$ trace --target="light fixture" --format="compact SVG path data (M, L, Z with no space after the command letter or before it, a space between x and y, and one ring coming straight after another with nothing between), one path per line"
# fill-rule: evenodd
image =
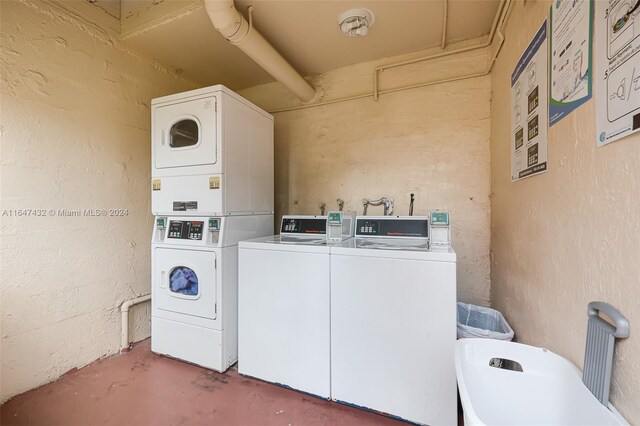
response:
M351 9L338 16L338 23L342 32L348 36L366 36L369 28L375 23L375 17L372 11L362 8L358 8L354 9Z

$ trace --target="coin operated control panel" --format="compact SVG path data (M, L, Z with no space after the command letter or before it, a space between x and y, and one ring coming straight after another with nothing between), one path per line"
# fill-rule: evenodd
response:
M285 214L282 218L280 230L280 234L284 236L325 236L327 232L327 221L325 216L286 215Z
M283 215L280 228L280 234L282 238L312 238L325 240L328 242L337 242L353 237L356 213L349 211L331 211L326 216L320 215Z
M446 247L451 246L451 234L450 215L448 211L435 211L430 213L430 218L429 222L430 230L430 244L433 246L441 246Z
M356 223L356 237L397 238L412 238L429 239L429 233L428 218L421 216L358 216Z
M349 238L353 237L355 224L356 212L348 211L329 211L327 217L327 240L331 242L339 242Z
M220 239L221 225L221 218L208 218L208 228L209 240L211 244L217 245Z
M152 242L160 242L164 240L164 236L166 231L167 223L167 217L156 217L155 220L153 233L152 238Z
M185 245L194 246L203 246L217 245L220 238L220 234L222 227L222 218L213 218L199 217L197 218L159 216L155 218L154 229L152 240L153 243L160 243Z
M171 220L169 223L169 228L167 237L170 239L180 239L197 240L201 240L203 235L204 221L193 221Z

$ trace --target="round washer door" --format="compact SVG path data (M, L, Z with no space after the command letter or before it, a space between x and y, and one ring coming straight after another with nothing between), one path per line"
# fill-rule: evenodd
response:
M216 253L211 251L165 248L155 248L154 252L153 291L153 297L156 305L159 309L211 319L216 319L217 288L216 265Z

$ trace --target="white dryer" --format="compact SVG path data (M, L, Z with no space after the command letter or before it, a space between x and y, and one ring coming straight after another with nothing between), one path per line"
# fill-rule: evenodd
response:
M179 216L246 214L272 214L274 208L273 189L273 117L266 112L222 85L204 88L158 98L152 100L152 211L154 215Z
M152 243L152 351L197 364L218 371L224 371L237 360L237 244L239 240L263 235L272 229L273 215L254 216L200 217L156 217Z
M353 234L354 217L331 211L328 216L283 216L279 235L239 243L239 354L238 369L241 374L262 379L324 398L330 398L330 248L332 243L328 237L328 233L337 239L350 238ZM335 233L327 231L327 227L340 226L344 231Z
M457 398L454 359L454 347L456 339L456 255L451 247L428 247L428 217L375 217L363 216L356 219L356 237L331 248L331 397L335 400L386 413L416 423L435 425L451 425L457 423Z

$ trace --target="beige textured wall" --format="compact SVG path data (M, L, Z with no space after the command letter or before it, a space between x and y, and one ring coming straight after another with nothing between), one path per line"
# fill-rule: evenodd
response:
M525 5L517 1L507 27L505 44L492 75L491 173L492 185L492 304L503 312L514 329L519 341L547 348L566 357L582 368L586 331L586 309L588 301L601 300L616 306L631 321L631 337L617 345L611 401L632 424L640 423L640 308L640 237L640 134L596 149L595 106L593 99L549 130L549 169L547 173L514 183L510 183L510 75L514 65L549 11L547 1L530 1Z
M117 351L120 337L120 319L118 307L122 301L150 291L149 239L152 222L149 187L150 165L150 98L192 88L190 84L169 73L149 60L132 54L111 34L97 26L46 1L1 1L1 120L2 154L1 197L2 209L128 209L126 217L21 217L1 216L1 331L2 362L0 382L2 400L57 378L61 373ZM150 335L149 306L134 308L131 320L133 338L137 340Z
M438 208L451 210L454 248L458 254L458 295L461 300L485 305L489 305L489 261L490 185L489 143L490 121L490 77L482 77L468 80L383 95L377 102L369 98L275 114L275 178L276 216L286 213L299 214L317 214L319 202L327 202L327 210L337 210L336 198L345 199L345 209L362 212L361 199L389 196L395 198L395 214L407 215L410 193L416 194L415 215L425 215ZM387 89L486 70L487 51L478 51L468 55L386 71L380 77L381 89ZM324 101L370 92L372 88L372 71L376 65L406 58L399 57L337 69L316 77L312 81L322 94ZM279 84L275 83L244 90L241 94L270 111L297 104ZM370 207L369 214L382 214L382 207Z

